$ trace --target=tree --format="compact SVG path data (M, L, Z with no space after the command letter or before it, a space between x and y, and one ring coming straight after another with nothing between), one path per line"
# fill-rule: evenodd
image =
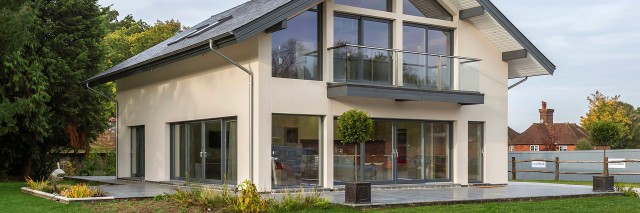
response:
M598 146L610 146L616 143L616 141L620 139L621 134L621 130L620 125L612 121L605 120L601 120L591 124L589 132L593 145Z
M47 92L48 84L47 79L43 72L42 60L38 56L40 45L36 36L41 30L37 15L36 5L29 1L4 1L0 6L0 147L0 177L18 173L27 174L29 170L16 171L22 166L24 161L28 161L32 158L32 154L38 145L43 143L43 138L48 135L50 128L48 122L51 116L47 102L51 99Z
M576 145L575 150L593 150L593 147L591 143L588 139L584 138L580 138L582 139L579 139Z
M338 117L337 122L337 134L341 139L341 144L360 144L368 142L371 140L371 136L373 132L374 121L373 121L368 113L356 109L352 109L345 112ZM358 176L356 173L356 182L358 182ZM356 146L356 156L358 156L357 152L358 148Z
M99 70L105 70L112 67L157 44L173 36L182 31L185 27L178 21L173 20L165 21L157 21L155 25L151 26L141 20L135 21L132 15L128 15L121 20L117 19L119 13L109 6L101 8L101 17L103 24L103 28L106 34L102 40L101 45L104 49L104 59ZM110 97L115 98L116 89L115 84L110 82L105 85L111 89L106 92ZM115 102L109 100L107 110L112 116L115 116Z
M49 91L52 98L48 103L56 119L52 120L53 132L47 139L51 143L67 144L76 149L83 149L88 150L89 141L96 138L107 126L108 115L105 111L105 100L101 96L86 89L80 82L97 74L103 58L103 50L99 43L105 35L102 26L100 9L96 0L78 0L56 1L42 0L40 4L40 18L45 28L45 33L41 34L39 39L44 42L42 50L45 61L45 71L50 83ZM108 91L107 87L101 87L97 90Z
M590 131L591 126L598 121L607 120L618 124L620 128L620 139L610 146L616 149L634 148L640 145L640 134L636 131L640 130L640 111L636 110L633 106L627 103L620 101L620 96L609 97L597 91L588 98L589 104L589 109L586 115L581 117L581 126Z

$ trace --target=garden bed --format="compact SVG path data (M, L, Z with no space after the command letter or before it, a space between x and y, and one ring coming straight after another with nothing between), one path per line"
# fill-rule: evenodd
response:
M101 201L112 200L115 198L111 196L102 197L98 197L78 198L69 198L62 196L45 192L40 191L31 189L27 187L22 187L21 190L23 193L28 194L35 196L40 197L59 202L67 204L81 202L90 202Z

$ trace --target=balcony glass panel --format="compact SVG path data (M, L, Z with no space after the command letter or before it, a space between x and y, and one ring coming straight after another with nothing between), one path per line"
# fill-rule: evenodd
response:
M336 82L344 82L368 84L381 85L392 85L393 61L393 52L389 50L348 46L344 46L334 49L334 78Z
M460 75L459 80L459 90L468 91L479 91L480 87L479 82L480 61L466 60L459 60L459 71Z
M343 82L376 85L382 85L402 87L417 88L440 91L450 91L454 90L471 91L479 91L479 68L480 60L478 59L455 56L451 56L420 52L407 51L364 46L348 44L341 45L329 48L332 52L333 56L334 82ZM454 65L458 66L459 76L459 85L457 89L454 83ZM393 60L399 60L403 63L397 63ZM393 77L397 76L397 80Z

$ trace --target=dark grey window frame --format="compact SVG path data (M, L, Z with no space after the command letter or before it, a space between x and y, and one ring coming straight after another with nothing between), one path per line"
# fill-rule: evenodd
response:
M228 121L234 121L238 122L237 116L226 117L205 119L194 120L188 121L174 122L169 124L170 126L170 180L178 180L187 181L187 179L182 177L175 177L175 151L176 151L174 146L175 142L175 125L182 125L181 129L186 127L187 124L200 123L202 129L205 129L205 122L217 121L221 121L221 137L222 141L221 148L221 152L226 156L222 157L221 155L221 174L223 175L223 179L227 179L224 176L226 173L227 168L226 163L227 158L226 149L227 149L226 142L227 137L226 132L226 127L225 123ZM189 177L190 180L194 180L205 183L218 184L227 184L233 186L237 185L236 183L230 182L225 183L226 180L209 180L204 177L202 179L198 179L194 177ZM185 173L189 174L188 160L184 161L182 166L186 167L185 168ZM189 153L185 152L185 159L190 159L189 158ZM187 135L181 135L181 141ZM200 134L204 135L204 131ZM189 149L185 147L185 151ZM240 180L233 180L237 182ZM201 139L204 140L204 137ZM206 171L202 171L203 173Z
M429 30L436 30L450 33L450 36L448 44L448 56L454 56L455 47L454 49L455 41L455 29L424 24L419 24L411 22L403 22L403 27L406 26L420 28L422 28L426 30L425 38L424 39L426 46L425 46L427 53L431 53L428 48L429 40ZM454 81L455 77L454 66L454 59L449 59L450 78L449 80L451 85L450 86L452 89L455 88ZM402 49L405 49L404 45Z
M454 129L453 121L431 120L409 119L378 118L377 118L371 118L375 121L388 121L392 122L392 145L396 150L398 145L397 132L397 122L418 122L422 124L423 138L424 141L424 135L428 126L423 124L446 124L449 128L448 135L449 133L449 142L448 159L449 163L448 168L450 178L440 179L405 180L401 181L398 180L397 161L397 156L394 160L393 165L394 170L392 176L392 180L376 181L368 181L375 185L400 184L434 183L443 182L452 182L454 174L453 165L453 151L454 135L453 127ZM360 157L360 167L364 169L365 159L365 143L360 143L358 148L360 153L362 153ZM334 180L334 185L344 185L344 182ZM365 180L364 172L360 172L360 180ZM423 156L426 156L426 146L422 151ZM427 164L427 157L424 158L423 166ZM335 123L339 117L335 116L334 121ZM336 138L330 143L335 143Z
M323 13L324 9L324 3L320 3L304 12L311 11L316 12L317 16L317 48L316 52L317 56L317 61L318 77L315 79L310 79L288 78L275 76L272 74L272 78L277 78L297 80L323 81L324 77L323 62L324 51L322 51L324 42L323 42L325 34L323 28L323 23L324 17ZM302 13L290 18L293 19Z
M484 174L485 164L484 166L485 160L484 161L485 156L484 152L485 144L485 130L486 122L480 121L469 121L469 125L474 124L479 124L481 129L480 140L480 144L481 154L480 159L481 169L479 172L480 180L473 180L475 181L468 180L469 183L482 183L484 180Z
M131 138L131 148L133 148L134 140L139 141L135 144L138 145L137 150L138 152L136 156L136 162L132 157L131 162L131 174L130 172L131 177L136 177L145 178L145 125L140 125L138 126L131 126L130 129L132 131ZM138 169L138 173L133 173L133 166L135 162ZM137 136L135 139L134 136L133 131L135 131ZM130 156L133 156L133 152L131 150ZM139 134L141 130L142 134Z
M392 12L393 6L393 0L386 0L386 10L380 10L368 8L355 6L343 4L341 4L337 2L335 2L335 4L348 6L353 7L361 8L364 9L380 11L388 12Z
M325 160L323 158L325 150L324 149L323 143L325 143L324 130L325 121L326 115L306 114L298 114L276 113L272 113L272 119L274 115L285 116L312 116L319 117L320 119L318 144L319 148L318 155L319 155L318 170L318 186L300 186L303 188L311 188L322 187L325 173L323 169L324 162ZM272 186L272 188L277 189L284 189L292 187L290 186ZM274 145L271 145L269 153L273 153L272 146ZM272 120L271 128L271 132L273 132L273 122ZM273 177L272 173L269 177ZM270 172L274 172L271 169Z

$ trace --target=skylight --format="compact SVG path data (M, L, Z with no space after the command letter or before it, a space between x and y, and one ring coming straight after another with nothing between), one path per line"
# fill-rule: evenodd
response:
M193 31L169 43L166 45L171 45L183 40L187 38L191 38L201 34L211 29L228 20L232 18L232 16L227 16L225 17L220 19L210 24L206 24L198 27Z

